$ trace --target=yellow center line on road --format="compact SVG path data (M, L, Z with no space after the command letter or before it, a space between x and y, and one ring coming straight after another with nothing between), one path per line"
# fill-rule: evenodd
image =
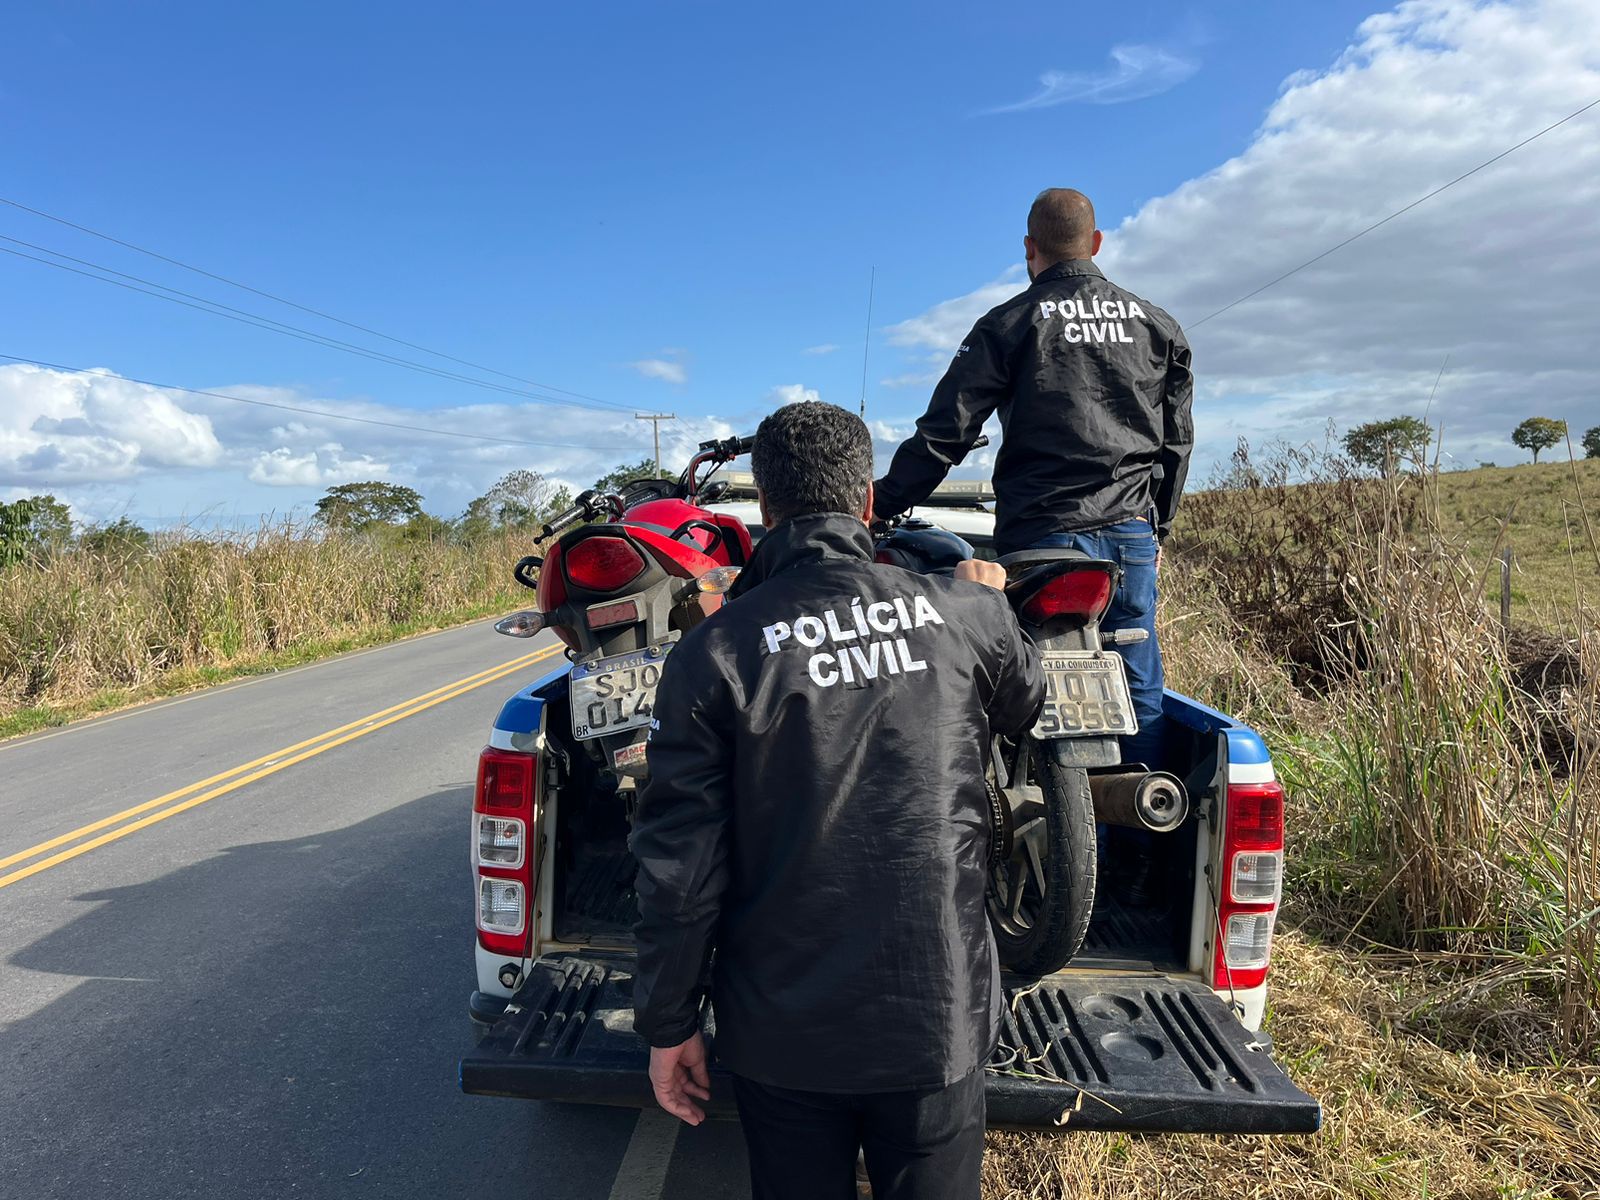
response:
M236 767L105 818L1 859L0 870L152 809L161 810L1 877L0 889L305 760L510 675L557 654L562 648L556 645L469 676ZM198 796L191 794L208 787Z
M536 652L458 680L295 744L275 751L251 761L79 828L42 843L0 859L1 869L135 816L258 767L268 765L285 756L462 685L501 672L509 668L530 665L550 655L548 650Z

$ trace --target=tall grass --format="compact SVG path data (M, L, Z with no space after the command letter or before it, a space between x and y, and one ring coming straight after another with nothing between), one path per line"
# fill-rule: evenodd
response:
M0 570L0 717L24 706L75 702L108 688L140 687L178 669L233 665L289 651L430 621L513 600L508 567L525 548L497 542L462 545L440 540L406 541L359 536L327 536L286 523L235 536L164 535L150 548L106 552L72 549Z
M1386 481L1359 477L1338 459L1305 451L1281 451L1258 464L1242 453L1229 475L1189 504L1165 613L1175 682L1216 688L1220 673L1240 710L1275 733L1280 766L1291 787L1301 903L1339 935L1432 957L1441 975L1419 1003L1419 1015L1457 1030L1471 1045L1535 1057L1556 1045L1578 1050L1596 1044L1600 981L1600 783L1590 768L1600 730L1600 650L1591 613L1572 611L1566 636L1501 628L1484 607L1485 565L1439 515L1437 478L1412 476ZM1217 599L1210 637L1183 633L1182 616ZM1508 1047L1495 1031L1514 1024L1525 1046Z

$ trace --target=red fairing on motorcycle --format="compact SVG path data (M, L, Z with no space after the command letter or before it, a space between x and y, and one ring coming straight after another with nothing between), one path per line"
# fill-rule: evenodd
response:
M678 480L639 480L617 495L589 491L544 527L542 536L555 539L542 559L532 556L518 562L514 577L537 592L538 610L514 614L495 626L501 632L527 638L549 628L566 644L573 665L569 678L571 738L604 770L633 782L645 776L644 750L663 662L684 633L720 607L729 584L754 550L744 522L701 506L702 497L716 468L748 450L751 438L731 438L705 443Z

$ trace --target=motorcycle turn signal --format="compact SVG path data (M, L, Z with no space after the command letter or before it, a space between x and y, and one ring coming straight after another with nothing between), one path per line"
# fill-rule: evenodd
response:
M518 638L530 638L536 635L546 627L546 617L544 613L531 610L524 610L512 614L496 622L494 628L497 633Z
M714 568L699 576L695 583L696 589L703 594L722 595L729 591L740 574L741 567L731 565Z

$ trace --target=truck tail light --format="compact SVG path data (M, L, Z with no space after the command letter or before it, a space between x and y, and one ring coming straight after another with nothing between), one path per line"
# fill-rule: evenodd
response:
M530 831L534 828L537 799L538 761L537 755L486 747L480 754L472 814L473 830L472 842L476 919L480 944L488 951L519 959L528 954L535 857L529 852Z
M1048 581L1022 604L1022 616L1033 624L1041 624L1048 619L1060 616L1076 616L1088 619L1098 618L1109 605L1112 595L1112 581L1109 572L1091 568L1065 572Z
M1284 790L1278 782L1230 784L1226 796L1221 882L1211 985L1219 990L1253 988L1264 982L1269 968L1271 941L1281 894L1284 838Z

